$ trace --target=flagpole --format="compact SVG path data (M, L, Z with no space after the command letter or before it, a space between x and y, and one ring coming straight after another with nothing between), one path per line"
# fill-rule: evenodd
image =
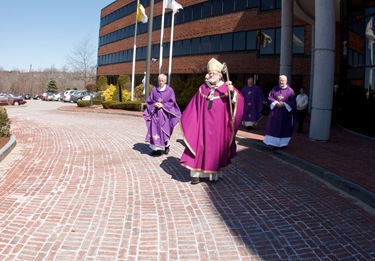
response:
M132 72L131 95L131 101L135 100L134 99L134 91L135 73L135 68L136 50L136 43L137 33L138 21L136 17L135 29L134 36L133 57ZM140 0L138 0L137 3L137 9L140 2Z
M168 84L170 87L171 75L172 62L173 46L174 29L174 22L175 14L173 11L172 13L171 29L170 46L169 61L168 78Z
M153 22L154 2L154 0L150 0L150 13L149 18L148 35L147 46L146 65L146 79L144 87L145 87L145 99L147 100L149 93L150 72L151 50L152 40Z
M165 12L166 6L166 0L163 0L162 16L161 25L160 45L159 60L159 74L163 73L162 72L163 53L163 47L164 29Z

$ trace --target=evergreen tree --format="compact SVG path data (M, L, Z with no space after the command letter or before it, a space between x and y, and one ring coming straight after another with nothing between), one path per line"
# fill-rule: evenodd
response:
M51 79L48 84L47 89L46 87L46 92L58 93L56 92L58 92L57 85L56 81L53 79Z
M98 89L98 91L105 91L107 87L107 77L105 76L100 76L98 79L97 83Z

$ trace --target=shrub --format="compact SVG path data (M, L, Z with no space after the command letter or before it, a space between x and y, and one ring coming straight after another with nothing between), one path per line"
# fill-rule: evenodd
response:
M116 85L115 87L112 83L111 85L107 85L106 89L103 93L103 97L104 101L112 101L113 96L115 91L116 91Z
M94 83L88 83L85 85L86 89L90 92L94 92L97 91L98 88L96 84Z
M0 137L9 137L10 135L10 126L11 122L9 118L8 117L7 111L5 107L0 107Z
M104 109L119 109L133 111L141 111L142 109L142 103L139 101L130 101L124 102L110 101L101 102Z
M77 102L77 106L80 107L90 107L91 102L88 100L78 100Z
M107 77L103 76L100 76L98 79L97 84L99 92L100 91L105 91L107 86Z

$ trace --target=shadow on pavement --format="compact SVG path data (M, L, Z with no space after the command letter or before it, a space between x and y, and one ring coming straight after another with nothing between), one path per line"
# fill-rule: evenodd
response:
M188 169L184 167L179 164L179 158L171 156L168 156L165 160L164 159L160 165L160 166L167 174L171 176L172 179L182 182L190 182L190 173Z
M133 150L135 150L141 153L142 154L149 154L151 151L148 144L146 143L137 143L133 145Z

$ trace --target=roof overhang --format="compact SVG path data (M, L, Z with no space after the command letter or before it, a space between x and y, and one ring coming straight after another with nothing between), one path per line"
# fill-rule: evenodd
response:
M294 15L300 19L310 24L314 24L315 18L315 0L294 0ZM334 0L335 2L335 19L337 22L340 18L340 0Z

